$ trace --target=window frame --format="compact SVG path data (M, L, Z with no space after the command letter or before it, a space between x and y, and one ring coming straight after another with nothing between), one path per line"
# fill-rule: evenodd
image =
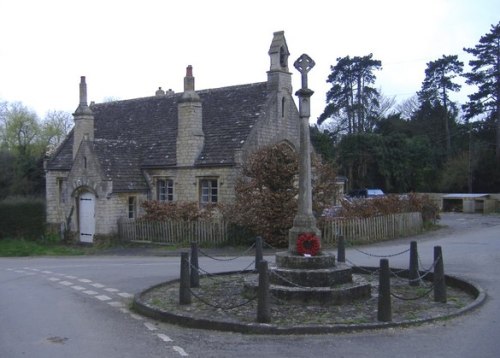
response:
M156 197L157 201L162 202L173 202L174 200L174 183L173 179L169 178L158 178L156 181Z
M129 219L135 219L137 216L137 197L135 196L130 196L128 197L127 206L127 215Z
M219 202L219 182L218 178L210 177L199 178L199 203L201 207L209 205L216 204Z

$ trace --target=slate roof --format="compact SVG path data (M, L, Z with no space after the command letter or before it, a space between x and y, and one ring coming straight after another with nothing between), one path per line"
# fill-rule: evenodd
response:
M105 175L113 181L113 192L124 191L147 190L147 186L141 169L176 167L177 103L183 93L171 96L157 96L91 105L94 116L94 149ZM268 96L267 82L197 91L202 103L203 129L205 137L204 148L195 163L196 166L211 166L234 165L234 153L243 146L254 125L265 108ZM47 170L70 170L72 165L73 131L48 162Z

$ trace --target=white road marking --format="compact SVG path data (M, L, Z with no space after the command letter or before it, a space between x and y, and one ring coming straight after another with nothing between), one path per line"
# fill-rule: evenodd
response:
M98 293L98 292L90 290L87 290L82 292L88 295L97 295Z
M121 293L116 294L124 298L132 298L133 296L132 294L123 292L119 292Z
M157 327L153 324L149 322L144 322L145 327L149 330L152 331L158 330L157 329Z
M63 285L68 286L73 285L73 283L68 281L60 281L59 283Z
M108 302L109 305L115 307L123 307L126 305L122 302L116 301L111 301L113 302Z
M182 356L188 356L188 355L183 348L182 348L178 346L172 346L172 348Z
M111 293L117 292L120 290L113 288L105 288L104 290Z
M102 301L107 301L112 299L108 296L104 295L97 295L99 296L94 296L98 299Z
M60 279L55 277L50 277L49 280L52 281L60 281Z
M77 277L68 275L63 277L66 277L64 278L71 279L77 279Z
M133 313L130 313L130 316L135 319L138 320L143 320L143 317Z
M13 272L20 273L26 273L26 271L20 270L16 270Z
M5 269L8 271L14 271L14 269L10 268Z
M79 282L86 283L91 283L92 281L88 279L78 279Z
M41 271L42 273L47 274L51 274L54 272L48 271Z
M85 287L74 285L76 286L72 286L73 289L80 291L85 290Z
M101 288L105 287L105 285L98 283L95 283L93 284L90 285L97 288Z
M173 340L171 338L164 334L160 333L161 334L157 334L158 337L165 342L172 342Z

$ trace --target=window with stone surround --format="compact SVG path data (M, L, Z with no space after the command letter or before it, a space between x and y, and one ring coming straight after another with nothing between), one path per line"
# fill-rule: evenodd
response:
M171 179L157 179L157 200L160 201L172 202L174 199L174 195L173 180Z
M218 180L214 178L204 178L200 180L200 205L202 206L210 204L216 204L218 201Z
M137 202L136 197L132 196L130 197L128 197L128 217L129 219L133 219L136 218L137 206Z
M64 178L60 177L59 177L55 179L57 180L56 181L58 196L58 201L60 204L66 202L64 192Z

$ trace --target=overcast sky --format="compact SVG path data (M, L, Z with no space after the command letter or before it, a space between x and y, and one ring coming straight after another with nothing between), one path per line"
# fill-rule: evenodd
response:
M310 120L317 118L325 106L325 95L328 89L326 79L338 57L372 55L382 61L383 69L377 72L376 86L387 96L395 96L399 103L420 89L427 62L436 60L443 55L458 55L466 64L470 58L462 51L463 47L473 47L500 19L500 0L353 0L347 1L325 0L256 0L248 1L226 0L136 0L0 0L0 100L10 102L21 101L42 117L50 110L74 111L78 104L78 86L81 75L87 76L89 101L101 102L110 98L127 99L153 95L158 87L182 91L186 65L192 65L197 90L265 81L269 67L268 49L275 31L284 30L290 52L294 89L299 89L300 79L292 64L304 52L315 60L316 66L309 74L309 86L314 92ZM461 102L465 100L467 91L463 91Z

